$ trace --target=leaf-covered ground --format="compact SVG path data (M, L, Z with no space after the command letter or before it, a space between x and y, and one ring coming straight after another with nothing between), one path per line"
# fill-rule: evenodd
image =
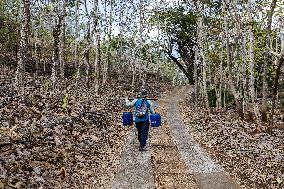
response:
M255 133L256 125L242 120L234 111L218 112L214 111L208 115L204 109L200 107L195 107L193 103L190 95L189 94L188 101L180 103L181 110L183 113L184 121L188 130L194 137L208 152L219 163L230 173L233 178L236 178L243 188L268 189L266 188L280 189L284 188L284 142L283 138L284 134L284 130L276 129L273 130L273 134L261 133Z
M94 85L86 86L84 81L79 81L77 89L73 79L61 80L56 95L51 95L48 89L51 86L46 77L39 76L37 77L26 75L26 81L23 95L19 95L14 91L12 86L14 73L13 70L7 70L5 75L1 75L0 94L0 188L82 188L82 186L89 188L107 188L110 180L114 177L120 157L125 138L129 130L121 126L121 114L124 109L124 101L120 99L127 95L131 95L129 85L131 77L121 76L114 76L108 84L102 87L98 96L94 96ZM160 86L163 91L169 90L169 84L161 82ZM149 90L152 95L156 88L154 81L151 87L149 85ZM139 89L141 83L135 82L135 90ZM149 76L153 81L156 76Z

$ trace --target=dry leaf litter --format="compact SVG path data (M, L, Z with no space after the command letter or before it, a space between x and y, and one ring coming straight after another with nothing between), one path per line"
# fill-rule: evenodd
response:
M195 107L191 94L189 94L187 100L180 103L180 108L183 113L184 123L187 125L187 129L191 134L207 151L207 152L229 172L233 178L237 179L243 188L269 189L280 189L284 188L284 142L283 138L284 134L284 129L274 129L273 134L263 133L255 133L256 125L245 121L240 118L234 110L229 110L225 112L218 112L214 111L208 115L204 109L200 107Z
M47 77L43 76L32 77L29 73L25 75L26 79L24 95L18 95L12 88L14 71L8 69L6 75L1 75L0 92L0 188L82 188L83 186L87 188L107 188L116 173L125 139L129 132L129 128L123 127L121 123L121 113L127 110L124 106L124 102L121 98L135 93L141 84L136 82L134 87L135 91L131 93L131 87L127 84L131 83L131 77L120 75L113 76L106 86L102 86L99 92L100 96L94 95L94 85L86 86L85 81L78 81L78 85L71 79L61 80L55 94L50 94L50 83ZM166 82L160 82L161 92L170 90L170 85ZM150 94L157 95L157 89L154 82L149 88ZM150 75L148 77L155 81L156 76Z

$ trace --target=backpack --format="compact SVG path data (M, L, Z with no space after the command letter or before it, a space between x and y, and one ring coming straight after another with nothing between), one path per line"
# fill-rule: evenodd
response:
M148 113L148 107L146 103L146 101L147 100L143 99L139 108L137 108L135 115L136 117L140 118L144 118Z

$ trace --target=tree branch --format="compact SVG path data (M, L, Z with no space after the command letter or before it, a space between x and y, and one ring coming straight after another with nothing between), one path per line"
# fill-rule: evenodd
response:
M181 70L186 76L189 80L191 80L191 76L190 75L184 67L178 60L178 59L171 54L172 53L166 52L169 57Z
M280 58L282 56L276 52L275 52L271 49L267 47L267 51L271 54L277 57L278 58Z

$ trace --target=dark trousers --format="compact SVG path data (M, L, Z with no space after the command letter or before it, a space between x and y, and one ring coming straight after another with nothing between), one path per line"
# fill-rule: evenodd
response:
M145 147L147 139L148 139L149 125L150 125L149 121L145 121L147 122L137 122L135 123L138 133L138 139L140 143L140 147L143 147L141 148Z

